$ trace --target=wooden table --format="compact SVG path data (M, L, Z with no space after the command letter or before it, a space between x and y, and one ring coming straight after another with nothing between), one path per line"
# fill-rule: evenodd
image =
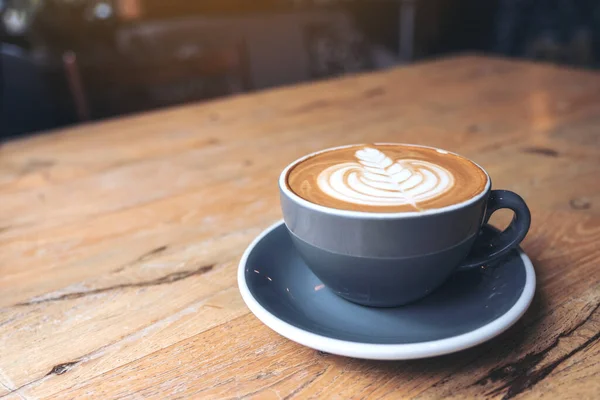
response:
M0 148L0 399L57 398L241 398L431 398L452 397L600 399L600 78L596 73L515 61L466 56L353 77L281 89L77 127L4 144ZM439 358L404 362L369 362L320 353L284 339L259 322L243 304L236 285L236 267L243 250L256 234L281 217L276 180L281 169L295 158L318 149L347 143L375 141L413 142L445 148L469 156L489 170L496 188L511 189L525 196L533 212L533 226L523 246L533 260L538 276L538 292L528 313L504 335L475 348ZM506 214L495 220L505 224Z

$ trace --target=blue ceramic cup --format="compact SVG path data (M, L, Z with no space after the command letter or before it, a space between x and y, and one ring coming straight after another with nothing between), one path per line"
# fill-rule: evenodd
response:
M496 261L520 244L529 230L531 218L529 210L523 199L513 192L504 190L491 190L491 180L487 174L487 184L482 192L469 200L446 207L416 212L390 213L365 212L336 209L312 203L295 194L287 184L288 171L311 154L289 165L282 173L279 180L280 197L284 220L296 249L316 276L336 294L350 301L367 306L391 307L408 303L423 297L437 288L455 271L477 268ZM506 229L491 235L480 235L482 225L488 221L492 213L506 207L514 212L513 220Z

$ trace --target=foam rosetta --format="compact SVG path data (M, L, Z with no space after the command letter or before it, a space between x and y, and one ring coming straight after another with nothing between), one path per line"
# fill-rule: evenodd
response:
M393 160L380 150L367 147L356 151L355 155L356 161L337 164L323 170L317 178L317 185L323 193L343 202L372 206L394 206L411 205L417 208L420 202L430 200L442 195L452 188L454 183L453 175L445 168L423 160L409 159L401 159Z
M484 170L470 160L453 153L429 147L388 143L390 144L365 144L346 146L325 150L308 156L291 165L285 172L285 183L292 192L311 203L327 207L346 210L381 213L411 212L438 209L464 202L483 193L488 185L489 179Z

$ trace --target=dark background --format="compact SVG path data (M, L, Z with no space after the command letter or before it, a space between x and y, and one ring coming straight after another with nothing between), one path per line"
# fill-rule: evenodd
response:
M582 0L264 0L0 0L0 137L5 138L57 127L194 101L198 101L271 87L405 64L458 52L473 51L594 69L600 65L600 0Z

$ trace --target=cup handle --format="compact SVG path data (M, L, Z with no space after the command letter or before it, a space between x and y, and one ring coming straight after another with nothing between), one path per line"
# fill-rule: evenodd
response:
M531 221L531 217L529 209L524 200L517 194L511 191L503 190L492 190L489 196L483 224L486 224L493 213L498 210L504 208L508 208L514 212L514 216L508 227L503 231L497 231L490 235L484 235L480 233L473 246L471 251L464 262L458 268L458 272L475 268L498 259L520 244L525 237L529 229Z

